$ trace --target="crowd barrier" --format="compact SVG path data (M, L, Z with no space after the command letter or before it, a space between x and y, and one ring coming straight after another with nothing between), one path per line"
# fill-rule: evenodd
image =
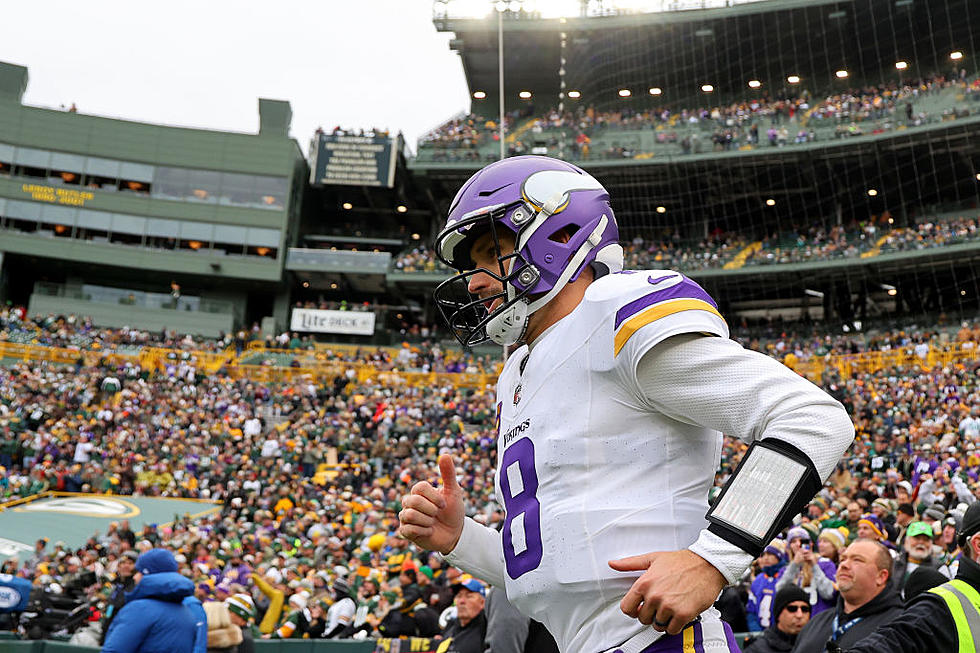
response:
M75 364L81 357L87 365L95 365L102 361L115 364L127 361L138 362L142 368L156 371L177 360L192 358L209 374L223 368L233 378L264 382L277 382L307 379L316 383L331 383L350 369L355 370L357 383L388 387L409 386L413 387L453 385L458 387L481 389L492 388L496 382L496 373L447 373L382 370L371 364L326 360L326 349L352 354L358 348L352 345L320 346L313 350L265 349L253 343L241 357L231 351L219 352L187 351L148 347L132 352L68 349L41 345L0 342L0 358L34 362L47 361L59 364ZM936 369L978 360L978 347L951 345L943 348L932 346L923 357L907 349L822 356L799 360L792 354L783 358L785 365L818 383L829 370L845 380L862 373L873 373L893 367ZM251 360L263 353L273 356L294 357L300 366L242 364L238 361L247 357Z

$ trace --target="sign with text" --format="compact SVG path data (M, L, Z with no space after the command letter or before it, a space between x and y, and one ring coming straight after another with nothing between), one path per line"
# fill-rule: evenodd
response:
M22 184L22 191L30 195L31 199L35 201L64 204L74 206L84 206L86 201L94 199L94 194L89 191L82 191L64 188L58 188L36 184Z
M371 312L362 312L312 309L292 309L290 331L362 335L373 335L375 327L375 314Z
M395 165L397 156L393 138L386 136L362 136L331 134L320 134L315 136L311 146L311 183L315 185L334 185L392 187L394 182Z

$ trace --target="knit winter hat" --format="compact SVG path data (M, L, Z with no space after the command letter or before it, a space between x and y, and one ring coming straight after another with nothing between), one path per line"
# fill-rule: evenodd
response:
M846 543L846 537L838 528L828 528L821 531L818 539L828 541L839 551L845 547Z
M863 514L858 523L859 525L863 524L869 526L881 540L888 540L887 536L885 533L885 528L883 523L876 515L870 514Z
M774 621L778 620L779 616L785 607L789 604L796 601L802 601L809 604L810 598L808 594L801 588L795 585L788 585L778 591L773 598L772 604L773 608L772 616Z
M240 593L232 596L224 601L230 611L247 621L254 617L255 607L253 599L248 594Z

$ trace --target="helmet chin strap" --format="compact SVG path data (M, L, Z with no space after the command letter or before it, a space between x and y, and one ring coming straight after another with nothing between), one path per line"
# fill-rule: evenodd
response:
M502 346L511 346L520 341L527 329L529 318L528 304L522 299L501 310L487 323L486 330L488 337L495 343Z

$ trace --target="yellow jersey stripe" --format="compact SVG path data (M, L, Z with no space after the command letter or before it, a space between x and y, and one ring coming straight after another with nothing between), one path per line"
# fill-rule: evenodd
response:
M694 634L694 627L693 625L683 629L683 653L695 653Z
M722 316L714 306L700 299L675 299L658 303L632 317L621 325L614 338L614 354L618 355L627 342L640 328L664 317L688 310L701 310L710 312L723 320Z

